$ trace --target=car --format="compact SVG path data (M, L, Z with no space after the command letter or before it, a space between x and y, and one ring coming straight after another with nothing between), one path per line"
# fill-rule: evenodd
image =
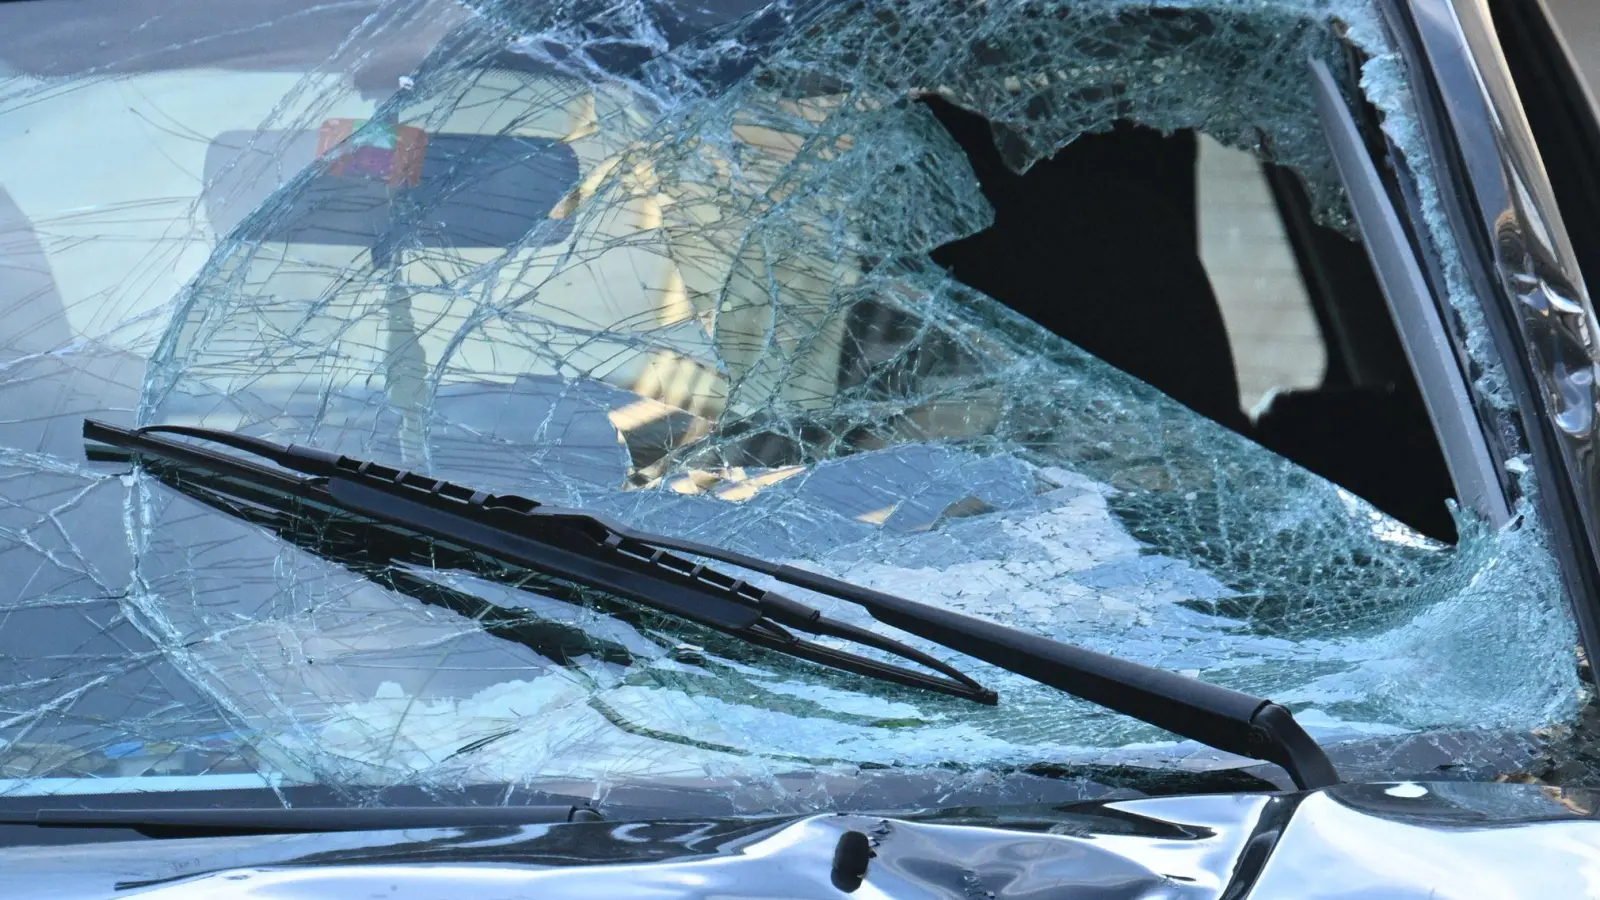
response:
M230 9L135 0L41 0L0 6L0 691L0 885L13 896L406 895L901 896L1443 897L1600 895L1593 656L1600 651L1600 510L1594 490L1594 312L1584 281L1600 252L1600 115L1543 3L1478 0L1051 0L998 4L746 0L537 3L524 0L270 0Z

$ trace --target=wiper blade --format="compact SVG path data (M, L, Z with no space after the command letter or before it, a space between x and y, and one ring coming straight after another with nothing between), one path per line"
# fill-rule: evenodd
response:
M174 426L129 430L85 419L85 438L280 492L440 540L530 570L609 593L777 651L864 676L952 695L992 706L997 700L995 693L939 659L872 631L825 617L818 610L652 546L622 526L574 511L553 509L526 498L494 495L380 465L298 447L285 447L235 433ZM934 674L869 658L798 637L793 631L836 638L879 649L932 670ZM237 457L163 438L162 432L196 437L242 450L314 478L298 479Z
M384 830L548 824L602 820L598 811L583 805L537 805L531 806L481 807L263 808L43 809L26 813L0 812L0 825L30 825L39 827L131 829L152 838L173 838Z
M303 495L373 519L412 530L572 582L588 585L791 654L861 674L994 704L996 695L942 662L875 633L822 617L817 610L678 556L673 551L722 562L860 606L877 621L1217 749L1280 765L1301 789L1338 784L1338 775L1324 752L1283 707L1268 700L800 569L692 541L640 532L583 511L549 507L527 498L489 493L325 451L277 444L237 433L185 426L155 426L131 431L85 419L85 438L242 478L282 475L233 457L159 436L175 434L224 444L312 478L298 481ZM782 626L875 647L941 672L941 678L799 640Z
M276 486L248 483L158 459L144 458L145 465L158 480L192 500L264 530L300 550L332 562L389 590L428 606L441 607L473 621L485 634L519 645L568 668L588 659L625 667L638 661L624 645L594 634L579 624L554 621L518 607L502 605L427 577L417 569L456 569L515 588L528 588L527 573L463 549L457 550L406 529L386 528L377 523L299 501L314 498L316 488L300 491L297 477L283 472ZM548 580L538 586L539 593L556 600L599 606L606 614L636 623L638 608L581 593L579 589ZM108 448L91 454L91 458L127 463L133 457L127 450Z

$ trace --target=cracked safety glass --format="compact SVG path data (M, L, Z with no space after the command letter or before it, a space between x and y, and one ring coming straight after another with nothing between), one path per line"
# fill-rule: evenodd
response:
M1410 136L1408 88L1373 10L1364 2L947 2L408 0L230 5L40 1L0 9L0 796L317 784L357 797L371 786L574 785L591 796L642 784L722 793L748 811L826 808L869 778L922 777L953 797L1015 772L1058 778L1111 768L1156 778L1243 763L880 625L848 605L793 592L833 617L888 633L997 689L998 708L864 679L772 653L604 595L441 551L397 556L310 512L222 500L190 480L85 457L81 421L209 426L335 451L796 565L1284 702L1355 778L1398 774L1407 746L1450 768L1495 774L1532 763L1542 731L1571 719L1581 698L1568 605L1531 499L1498 531L1432 493L1413 497L1312 460L1284 426L1292 401L1241 409L1239 330L1228 333L1197 241L1196 147L1227 148L1333 249L1366 264L1318 123L1304 61L1329 61L1353 103L1371 101L1428 198L1432 169ZM1405 371L1329 351L1322 385L1359 390ZM1488 384L1498 369L1474 318L1463 340ZM1410 466L1374 423L1369 458ZM1447 259L1454 239L1436 223L1429 234ZM1538 476L1509 459L1527 492Z

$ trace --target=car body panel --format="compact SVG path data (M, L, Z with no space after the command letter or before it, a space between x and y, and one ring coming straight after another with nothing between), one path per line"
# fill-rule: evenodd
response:
M98 897L111 893L171 900L224 895L238 898L433 897L444 895L642 898L834 898L843 896L1006 900L1049 897L1192 900L1223 898L1481 900L1486 897L1600 897L1600 830L1592 795L1527 785L1402 783L1341 786L1302 794L1229 794L1161 797L1048 807L969 809L895 816L844 814L781 819L712 819L574 823L563 825L136 841L0 849L0 867L19 896ZM863 833L873 853L862 871L838 853L842 834Z

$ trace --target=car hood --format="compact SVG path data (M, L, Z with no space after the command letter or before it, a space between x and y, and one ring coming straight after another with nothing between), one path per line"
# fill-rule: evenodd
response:
M548 826L86 844L39 853L39 847L7 849L0 857L20 895L186 897L430 897L471 894L484 897L831 897L1006 898L1429 897L1579 897L1600 891L1600 832L1591 795L1526 785L1393 783L1343 786L1309 793L1175 796L1047 808L945 811L911 816L817 815L787 819L580 823ZM872 855L863 859L840 850L861 834Z

